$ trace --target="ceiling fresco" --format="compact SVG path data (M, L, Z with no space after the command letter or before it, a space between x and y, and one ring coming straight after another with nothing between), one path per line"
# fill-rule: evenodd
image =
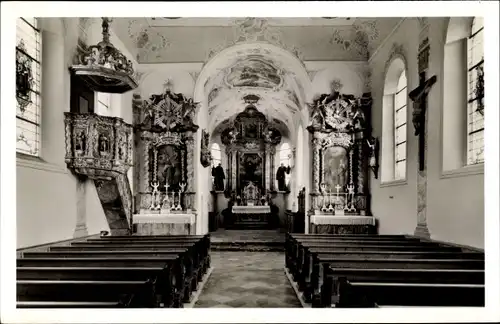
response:
M250 56L232 66L227 73L225 80L227 85L231 87L245 87L275 89L279 89L283 82L283 80L280 72L277 68L260 56Z
M322 61L339 60L362 61L367 59L396 26L401 18L396 17L380 18L336 18L332 19L316 18L185 18L173 19L140 17L142 18L114 18L113 29L131 53L135 55L139 63L160 63L205 62L224 49L239 43L252 42L265 42L279 46L289 51L303 61Z

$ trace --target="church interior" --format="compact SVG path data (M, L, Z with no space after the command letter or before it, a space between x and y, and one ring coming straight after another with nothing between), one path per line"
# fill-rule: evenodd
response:
M484 19L480 17L316 17L312 18L64 17L17 18L16 25L16 145L17 308L239 308L378 308L400 306L485 306L485 184Z

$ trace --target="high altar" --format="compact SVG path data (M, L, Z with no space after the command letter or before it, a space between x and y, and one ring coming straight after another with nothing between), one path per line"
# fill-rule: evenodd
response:
M376 140L370 136L369 117L371 105L370 95L366 94L359 98L334 92L335 93L322 95L309 105L311 110L311 123L307 129L312 135L312 189L310 195L310 208L308 212L311 233L333 233L337 234L352 233L374 233L376 223L368 208L368 169L369 165L375 172L377 166L376 155Z
M196 105L192 100L185 97L181 94L172 93L168 88L163 94L153 95L147 100L134 102L134 125L136 137L135 150L136 169L134 177L137 185L136 192L136 212L133 216L133 223L135 232L140 235L195 234L196 211L194 205L194 135L199 127L193 123Z
M228 179L225 192L230 199L232 218L229 223L230 226L242 228L267 228L273 226L271 210L272 199L276 194L273 181L275 172L274 163L277 145L281 142L281 134L273 122L268 120L264 114L257 110L254 104L258 101L258 97L250 95L245 98L247 105L244 111L239 114L232 120L227 122L228 126L221 134L221 139L226 148L226 152L228 160Z

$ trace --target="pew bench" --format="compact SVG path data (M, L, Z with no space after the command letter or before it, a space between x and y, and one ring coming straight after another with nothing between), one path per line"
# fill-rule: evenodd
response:
M17 269L17 280L76 280L89 281L93 280L116 281L124 281L151 280L154 284L160 306L170 308L179 307L179 301L177 290L178 289L174 272L168 267L21 267Z
M336 288L339 283L339 278L344 278L350 282L368 282L391 283L426 284L475 284L484 285L485 281L485 273L484 269L442 269L436 268L432 269L384 268L372 268L368 269L356 268L336 268L329 266L324 268L323 281L319 284L320 288L313 293L313 307L331 307L332 301L338 297Z
M17 265L18 269L25 267L87 267L94 268L101 267L124 268L129 268L133 269L138 268L158 267L164 270L168 274L172 273L173 278L169 281L176 283L173 290L176 307L180 307L181 302L189 302L194 286L192 278L189 278L188 271L185 264L177 254L163 254L148 256L143 251L141 255L137 256L128 256L124 253L120 256L111 257L84 252L74 253L72 257L60 256L58 252L33 252L29 254L32 257L25 257L17 260ZM166 279L161 282L169 282ZM165 299L169 300L168 294Z
M468 306L477 307L484 307L485 303L485 288L484 284L454 284L432 283L405 283L369 282L351 282L345 278L339 278L336 290L336 297L333 301L334 307L342 308L359 307L402 306L437 306L464 307Z
M25 302L30 301L38 302L42 301L91 302L110 302L122 304L126 307L158 307L158 302L153 282L149 280L121 281L69 280L17 280L16 284L17 288L17 301Z

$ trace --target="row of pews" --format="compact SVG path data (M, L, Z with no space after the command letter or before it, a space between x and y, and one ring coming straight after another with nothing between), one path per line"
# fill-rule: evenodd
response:
M210 267L210 235L200 236L191 235L181 236L106 236L79 242L74 242L69 246L52 246L45 252L24 252L17 260L17 308L153 308L161 307L170 308L182 308L184 304L190 302L204 275Z
M378 307L401 306L484 306L485 296L484 252L463 252L461 247L448 246L435 242L423 241L417 238L400 235L372 235L292 234L288 233L285 241L286 267L296 286L306 303L310 303L314 307Z

